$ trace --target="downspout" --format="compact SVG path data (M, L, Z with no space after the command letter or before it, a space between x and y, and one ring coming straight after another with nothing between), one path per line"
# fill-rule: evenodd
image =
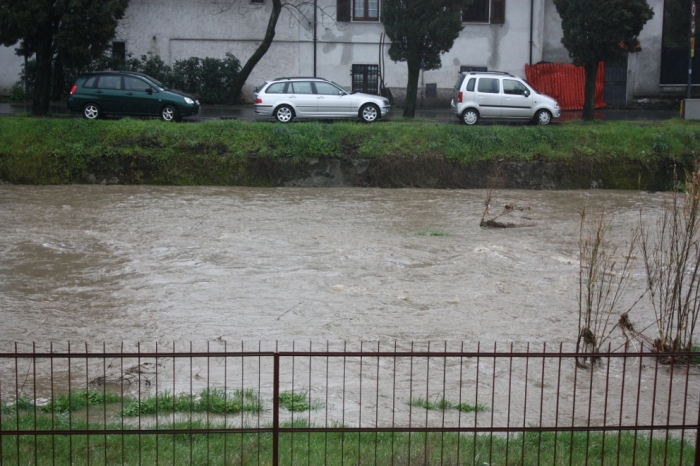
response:
M314 0L313 27L313 76L316 77L317 75L317 0Z
M530 11L530 19L529 42L529 64L532 65L533 63L533 39L534 17L534 0L531 0Z

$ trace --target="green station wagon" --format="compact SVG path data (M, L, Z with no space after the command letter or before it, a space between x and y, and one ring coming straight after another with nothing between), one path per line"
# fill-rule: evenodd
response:
M168 88L157 80L145 74L133 72L107 71L86 73L79 76L72 88L67 103L68 107L71 111L80 112L87 119L96 119L106 115L137 116L158 116L167 121L178 121L183 117L195 115L199 112L200 102L193 96L183 92Z

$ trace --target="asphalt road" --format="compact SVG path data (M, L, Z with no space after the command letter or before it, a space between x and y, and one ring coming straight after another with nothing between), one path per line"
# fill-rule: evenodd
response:
M265 121L256 116L252 106L203 106L199 114L193 117L186 118L186 121L194 122L227 119L236 119L246 121ZM596 119L607 120L667 120L679 116L679 112L674 110L648 110L626 109L603 109L595 112ZM448 108L425 108L416 110L416 118L428 120L439 123L452 124L457 124L458 121ZM13 115L31 112L31 104L0 103L0 115ZM564 111L561 118L555 121L567 121L581 118L581 111ZM50 105L50 113L65 114L70 113L65 104L59 103ZM395 109L390 119L401 118L401 109ZM78 114L73 114L78 118Z

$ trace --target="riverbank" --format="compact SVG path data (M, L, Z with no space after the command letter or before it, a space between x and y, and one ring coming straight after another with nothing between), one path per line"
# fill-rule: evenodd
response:
M498 170L504 188L552 189L585 189L589 188L662 190L672 187L674 166L681 171L692 167L700 149L700 124L681 120L646 122L568 122L547 127L494 125L470 127L399 121L367 125L351 122L313 122L284 125L264 122L214 121L197 124L169 124L158 121L132 119L93 121L77 119L38 119L22 117L0 118L0 181L16 184L63 184L74 183L261 186L366 186L383 187L484 188Z

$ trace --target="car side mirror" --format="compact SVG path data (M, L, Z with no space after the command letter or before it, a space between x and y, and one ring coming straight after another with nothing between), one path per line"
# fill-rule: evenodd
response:
M145 92L150 95L154 94L153 93L153 89L149 87L150 88L146 88Z
M529 97L530 93L528 90L524 90L523 94L525 97Z

